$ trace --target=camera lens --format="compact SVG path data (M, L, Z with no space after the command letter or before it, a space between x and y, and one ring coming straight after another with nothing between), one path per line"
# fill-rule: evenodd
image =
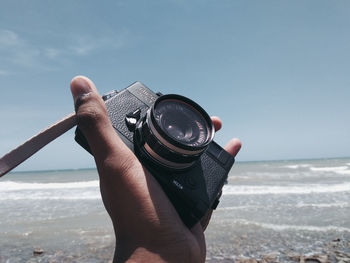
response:
M178 95L165 95L158 98L152 107L148 111L144 119L139 125L138 130L135 134L137 143L143 152L152 160L168 168L175 169L184 169L190 167L200 156L212 140L214 135L214 127L210 118L206 112L197 104L188 98Z
M178 100L171 99L167 99L160 102L157 106L154 111L154 116L160 128L168 135L173 139L188 146L198 146L204 143L208 137L209 129L208 125L202 115L194 108L188 104L182 101Z

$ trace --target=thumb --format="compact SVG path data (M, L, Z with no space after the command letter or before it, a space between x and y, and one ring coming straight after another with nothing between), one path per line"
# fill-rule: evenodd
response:
M118 158L122 164L124 158L130 157L131 152L118 136L113 127L109 119L104 102L98 92L93 82L86 77L78 76L72 79L70 86L75 105L78 126L86 138L93 154L94 155L97 166L102 165L106 159L112 156Z

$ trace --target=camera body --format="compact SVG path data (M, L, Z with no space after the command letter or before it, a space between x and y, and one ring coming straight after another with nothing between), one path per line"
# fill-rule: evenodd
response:
M151 144L145 136L152 130L145 126L147 116L159 98L165 97L159 93L155 93L139 82L135 83L120 91L113 91L103 96L109 117L115 130L126 145L133 151L140 161L146 168L157 180L172 203L185 225L190 228L196 223L211 209L215 209L219 201L221 190L227 179L228 174L234 162L234 158L221 147L211 139L202 151L200 151L192 158L189 166L185 167L170 168L149 156L150 151L146 150L144 146L149 144L154 151L166 147L166 142L156 140L158 142ZM77 127L75 139L81 146L91 153L88 143L81 131ZM188 158L186 151L182 158ZM167 149L171 155L173 150ZM208 121L212 125L210 118ZM154 129L153 133L157 133Z

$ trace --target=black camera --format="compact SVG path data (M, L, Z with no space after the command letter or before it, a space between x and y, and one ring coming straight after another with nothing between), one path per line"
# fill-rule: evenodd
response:
M215 209L219 201L219 195L227 179L228 174L234 162L234 158L221 147L213 141L215 130L212 122L209 116L198 104L187 98L179 95L155 93L138 81L121 91L113 91L103 96L112 125L125 144L133 151L140 161L157 180L172 203L186 226L191 227L196 223L211 209ZM81 131L77 127L75 139L81 146L91 153L88 143Z

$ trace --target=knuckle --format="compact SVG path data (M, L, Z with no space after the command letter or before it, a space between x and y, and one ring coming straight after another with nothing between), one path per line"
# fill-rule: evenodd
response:
M121 161L119 163L119 171L121 171L123 173L129 173L130 171L134 172L135 168L140 164L138 160L135 155L131 154L125 158Z
M95 107L90 107L92 106L88 107L84 107L84 109L79 111L77 115L77 120L79 127L85 128L92 127L96 126L103 118L103 112L99 109Z
M102 176L105 181L113 181L121 179L121 180L125 180L125 178L130 178L126 180L130 183L132 182L131 178L138 175L139 173L138 169L142 167L135 155L131 154L130 155L124 156L121 158L114 158L113 155L109 155L103 162L103 164L99 167L102 168L99 174Z
M96 126L97 124L106 119L107 119L107 113L104 105L100 103L99 99L96 95L92 94L83 98L79 98L76 103L77 110L77 121L79 126L84 129L84 128L88 128Z
M113 160L114 161L106 160L105 167L108 169L110 169L120 174L126 174L132 172L135 168L137 166L138 160L135 155L131 154L130 154L123 156L123 158L112 158Z

